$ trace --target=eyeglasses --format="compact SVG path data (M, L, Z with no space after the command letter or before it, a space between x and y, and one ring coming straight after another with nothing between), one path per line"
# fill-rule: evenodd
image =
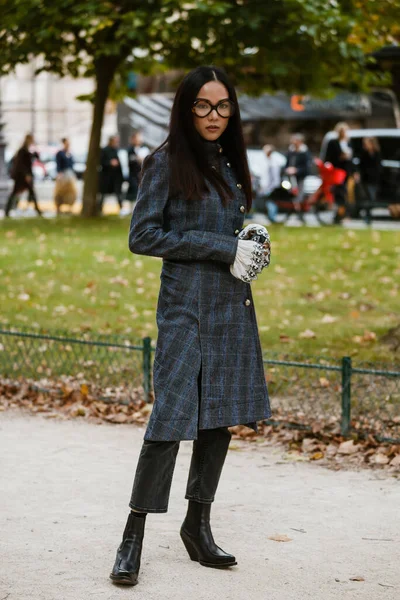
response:
M232 116L235 111L235 107L234 103L230 100L223 100L216 104L217 105L213 105L207 100L199 99L194 102L192 109L192 111L198 118L203 118L208 116L214 109L220 117L224 118L228 118Z

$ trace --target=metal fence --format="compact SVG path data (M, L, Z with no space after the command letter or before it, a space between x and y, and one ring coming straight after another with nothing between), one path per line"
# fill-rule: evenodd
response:
M330 428L345 436L356 433L363 437L371 433L379 440L400 443L400 367L376 363L354 363L349 356L338 359L293 357L264 353L264 361L271 400L273 419L266 421L274 426L285 422L286 426L315 430Z
M122 390L127 402L138 388L143 388L144 399L149 402L151 387L151 338L132 340L120 336L85 334L80 339L62 331L53 331L49 333L38 333L20 329L18 330L0 330L0 376L14 380L20 378L38 380L52 380L70 376L83 382L89 382L102 391L102 399L112 398L116 388Z
M345 436L356 433L361 436L372 434L379 440L400 443L400 368L381 364L353 363L349 356L338 359L294 357L283 354L264 353L264 361L273 415L266 423L316 431L329 429ZM153 346L150 337L134 340L119 336L84 334L78 339L65 332L37 333L30 330L0 330L0 376L9 379L55 380L67 376L96 385L102 392L102 398L113 398L115 387L121 391L126 403L140 390L146 401L150 401L152 386L151 382Z

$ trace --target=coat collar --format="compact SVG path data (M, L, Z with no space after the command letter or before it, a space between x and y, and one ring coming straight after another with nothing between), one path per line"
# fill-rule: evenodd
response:
M223 149L221 145L218 141L211 141L203 140L204 150L208 159L210 162L214 162L218 160L218 158L222 155L223 151Z

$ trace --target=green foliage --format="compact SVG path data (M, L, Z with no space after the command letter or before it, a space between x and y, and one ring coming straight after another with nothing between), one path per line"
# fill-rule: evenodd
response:
M40 0L0 0L0 76L11 71L20 63L25 63L37 56L38 72L44 70L63 75L95 77L94 112L83 197L83 214L90 216L96 214L96 202L98 149L106 99L111 95L117 99L126 94L127 72L145 73L171 68L185 69L206 63L214 63L224 67L242 88L250 93L282 89L295 92L328 94L334 85L361 91L382 77L367 71L365 53L399 39L398 0L193 0L189 2L178 0Z
M371 74L365 70L365 52L399 40L399 6L397 0L207 0L180 1L176 0L111 0L99 2L94 0L10 0L0 0L0 74L9 72L19 63L28 62L33 55L41 57L39 70L50 70L61 75L93 76L96 66L112 58L120 75L115 87L121 95L125 73L129 70L147 74L153 69L190 68L198 64L213 63L225 66L247 91L257 92L266 89L282 89L301 92L322 92L333 84L360 89L371 83Z

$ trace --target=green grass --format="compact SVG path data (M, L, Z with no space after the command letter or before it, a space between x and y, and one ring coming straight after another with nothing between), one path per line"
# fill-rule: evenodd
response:
M336 228L289 228L270 226L273 252L271 265L252 286L263 349L296 355L301 354L335 356L350 355L362 360L379 360L392 363L396 358L380 340L383 334L400 322L400 236L398 232L352 231ZM77 333L84 331L156 337L155 312L159 286L160 259L131 255L127 247L128 219L110 217L87 221L74 217L63 217L58 220L3 221L0 225L0 321L3 326L22 326L49 330L62 329ZM366 331L376 335L376 341L361 339ZM300 337L307 329L315 333L314 338Z

